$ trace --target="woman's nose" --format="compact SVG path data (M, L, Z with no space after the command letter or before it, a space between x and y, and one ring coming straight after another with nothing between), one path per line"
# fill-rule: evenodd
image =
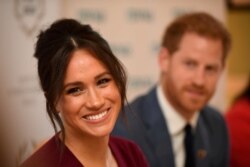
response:
M104 103L104 99L100 92L95 88L92 88L88 90L87 95L88 93L86 100L86 107L93 110L97 110L102 107Z

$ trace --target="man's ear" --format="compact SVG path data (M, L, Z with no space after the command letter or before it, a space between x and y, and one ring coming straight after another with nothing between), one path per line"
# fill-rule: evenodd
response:
M171 56L167 48L163 47L162 47L159 53L158 60L159 65L161 73L166 73L168 71L169 65L170 60Z

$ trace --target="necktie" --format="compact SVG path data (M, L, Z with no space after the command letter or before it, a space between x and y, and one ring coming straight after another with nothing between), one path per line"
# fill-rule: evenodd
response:
M192 132L192 128L188 123L185 127L185 136L184 140L185 150L186 158L185 163L185 167L195 167L195 163L194 150L194 142L193 144L194 138Z

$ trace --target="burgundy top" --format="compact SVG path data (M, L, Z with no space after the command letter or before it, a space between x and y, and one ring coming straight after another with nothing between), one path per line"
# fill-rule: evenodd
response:
M67 147L66 145L60 157L61 150L60 152L60 143L61 145L60 139L59 141L56 135L53 137L37 151L24 162L21 166L22 167L83 167L83 166L79 161ZM119 167L148 167L148 164L144 156L138 146L131 141L117 137L110 137L109 145L112 152L117 162Z

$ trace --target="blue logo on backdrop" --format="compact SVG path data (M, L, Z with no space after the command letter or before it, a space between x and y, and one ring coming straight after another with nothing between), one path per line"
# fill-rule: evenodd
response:
M153 19L153 14L150 10L144 9L129 9L127 14L128 18L128 20L135 21L151 22Z
M139 88L143 88L151 86L156 82L154 81L150 78L147 76L133 76L131 77L130 78L128 84L130 88L135 89Z
M103 11L98 10L86 9L81 9L78 13L79 20L83 22L83 23L86 22L92 21L95 22L103 22L106 18L106 17Z
M115 55L119 56L120 57L128 57L130 56L132 52L132 48L128 45L124 44L111 44L111 46L110 44L111 48Z
M171 13L172 13L173 18L174 17L178 17L184 14L189 13L193 11L192 9L182 8L174 8Z
M152 55L154 56L159 53L160 49L161 46L159 42L154 42L152 43L150 48L151 48Z

